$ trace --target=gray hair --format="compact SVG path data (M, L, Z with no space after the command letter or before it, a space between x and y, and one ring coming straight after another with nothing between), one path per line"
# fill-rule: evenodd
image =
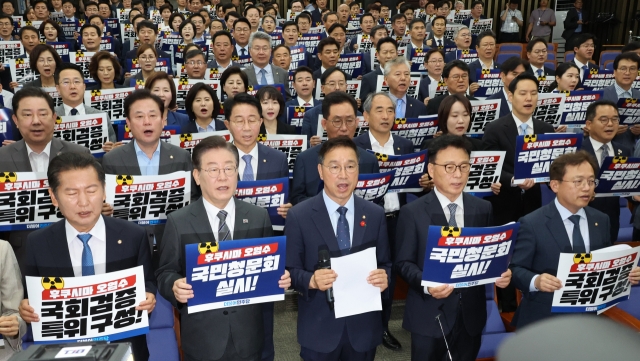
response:
M390 60L385 63L384 70L384 76L388 76L391 72L392 68L398 65L406 65L409 70L411 69L411 65L407 59L403 56L399 56L394 59Z
M370 113L371 109L372 109L373 99L377 96L382 96L388 99L392 102L394 109L396 108L396 103L387 92L377 92L373 93L370 93L367 97L363 104L363 108L364 112Z
M464 4L465 5L463 1L459 0L457 0L454 5L454 7L459 4L462 4L464 8Z
M466 26L459 26L461 27L457 27L454 31L453 36L454 40L458 36L459 32L465 29L470 31L470 29Z
M251 50L253 43L254 40L259 39L268 41L270 49L271 45L272 39L270 35L266 33L261 31L258 31L251 34L249 39L248 46Z

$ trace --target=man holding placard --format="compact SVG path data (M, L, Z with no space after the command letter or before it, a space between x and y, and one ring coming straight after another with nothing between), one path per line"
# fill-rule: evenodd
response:
M139 266L143 266L146 295L146 300L138 304L136 311L153 311L156 302L155 295L157 289L151 266L151 258L145 231L141 227L126 221L101 215L102 206L106 197L105 186L105 174L97 160L90 155L79 153L64 153L55 157L48 166L47 175L52 203L65 215L65 219L30 234L27 241L27 257L24 276L57 278L90 276L125 270ZM147 360L149 356L145 334L120 340L119 342L131 342L132 352L135 360ZM41 322L40 317L48 317L43 313L37 314L27 299L23 299L19 309L22 319L29 323ZM104 317L96 316L97 308L91 307L86 327L87 330L105 326L100 320ZM71 321L66 321L67 327L65 334L71 337L78 332Z
M510 267L513 272L514 285L523 292L523 297L514 317L513 325L521 328L538 321L552 316L551 310L554 291L559 290L564 286L556 276L561 253L589 253L611 245L609 216L588 206L597 184L596 176L597 168L596 159L585 151L575 153L565 154L555 159L549 170L550 180L549 186L557 196L554 201L536 210L520 219L520 229ZM637 267L630 272L629 281L633 284L640 282L640 268Z
M462 288L456 288L448 284L435 287L422 286L423 272L430 272L423 269L426 246L429 230L426 224L455 227L493 227L491 203L463 192L470 173L470 144L461 137L453 135L444 135L433 140L428 153L428 171L433 180L434 190L414 202L409 203L401 209L398 222L396 239L398 243L397 254L395 265L402 278L409 284L403 327L411 332L412 348L412 360L435 360L444 359L447 351L446 341L453 360L475 360L480 348L482 333L486 320L485 285ZM496 282L496 286L504 288L510 283L511 271L507 269Z

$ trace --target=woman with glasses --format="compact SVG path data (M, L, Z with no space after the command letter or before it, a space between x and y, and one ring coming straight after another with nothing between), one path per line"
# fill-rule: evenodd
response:
M176 100L177 98L176 88L174 82L166 72L158 71L148 77L145 83L145 88L149 90L153 94L157 95L164 102L164 112L163 117L164 121L164 125L173 125L180 126L180 133L186 133L189 117L185 114L176 112L172 110L177 108Z
M24 85L26 87L28 86L46 88L55 88L56 84L55 85L54 75L57 68L62 64L62 60L56 51L50 45L40 44L35 46L30 55L29 59L30 67L35 70L35 73L40 75L40 78L29 82Z
M139 64L140 68L137 74L133 77L127 77L123 83L127 86L134 86L139 83L144 84L146 79L150 76L155 73L155 69L157 61L157 50L152 46L148 44L141 44L137 51L137 63Z
M128 84L122 85L116 83L116 81L119 77L122 69L117 58L107 51L100 51L92 56L89 68L89 72L91 76L95 81L95 83L87 86L87 90L100 89L111 89L128 87Z
M186 127L186 133L199 133L226 130L224 123L216 118L220 113L221 105L215 91L209 85L202 83L196 83L189 91L185 100L185 106L189 121Z
M260 128L260 134L296 134L296 130L294 126L286 124L284 118L286 108L283 96L278 89L272 86L260 87L255 97L260 101L262 110L262 116L263 122Z
M240 67L236 66L231 66L225 70L221 76L220 81L224 95L223 94L223 99L225 100L230 97L232 97L239 93L246 93L248 89L248 78L246 74L242 71Z

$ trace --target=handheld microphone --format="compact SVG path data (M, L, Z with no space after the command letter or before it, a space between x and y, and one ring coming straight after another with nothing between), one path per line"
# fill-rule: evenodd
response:
M329 251L326 249L320 249L318 252L318 260L317 269L331 269L331 263ZM326 298L328 305L329 303L330 310L334 310L334 302L333 291L332 287L325 291Z
M453 361L446 337L445 333L444 332L442 324L440 320L440 318L441 314L439 313L435 318L435 319L439 324L447 350L449 360L452 361Z

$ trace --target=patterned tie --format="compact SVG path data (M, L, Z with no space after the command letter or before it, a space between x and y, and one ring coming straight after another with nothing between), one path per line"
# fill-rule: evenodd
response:
M349 225L345 215L348 209L344 206L340 206L337 210L340 214L337 225L336 235L339 246L342 251L347 250L351 248Z
M457 206L458 205L454 203L450 203L448 206L449 212L450 210L450 215L448 225L450 226L457 227L456 214Z
M396 113L395 117L398 118L404 118L405 116L405 110L404 101L403 99L399 99L397 100Z
M261 74L260 85L267 85L266 72L266 70L265 69L261 69L260 72Z
M537 75L538 77L542 77L543 71L542 69L538 69L537 71Z
M573 253L586 253L586 247L580 229L579 223L581 217L578 215L573 215L568 218L574 224L573 233Z
M86 276L95 275L93 258L91 250L87 242L92 238L91 234L78 234L77 236L83 244L82 260L81 265L82 263L82 276Z
M72 108L70 112L70 115L75 116L73 115L78 115L79 112L78 111L76 108Z
M520 135L527 135L528 133L528 125L525 123L524 123L520 125L520 129L521 133Z
M219 219L218 237L218 241L221 242L229 240L232 240L232 236L230 235L230 231L226 223L227 212L223 210L222 210L216 215Z
M245 164L244 173L243 171L242 181L253 181L254 179L253 169L251 164L252 156L249 154L247 154L242 156L243 161L244 160Z
M603 144L603 146L601 148L601 155L600 166L603 163L605 158L609 156L609 147L606 145L608 144Z

